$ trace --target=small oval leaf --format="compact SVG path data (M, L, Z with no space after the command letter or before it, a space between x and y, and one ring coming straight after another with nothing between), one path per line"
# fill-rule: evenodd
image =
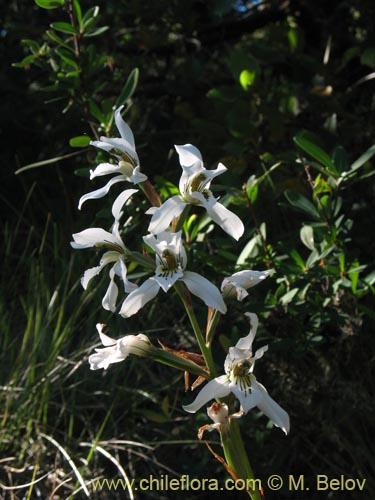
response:
M302 242L308 249L313 250L315 249L314 242L314 234L313 229L310 225L305 225L301 228L300 233L300 237Z

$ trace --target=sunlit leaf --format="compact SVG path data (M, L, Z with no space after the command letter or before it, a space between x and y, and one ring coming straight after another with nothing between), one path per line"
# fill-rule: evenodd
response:
M37 5L42 8L47 9L53 9L61 7L64 5L64 0L34 0L36 4Z
M85 135L80 135L82 136L77 136L70 139L69 144L72 147L87 147L90 143L91 138L89 136Z
M313 229L310 225L305 225L301 228L300 233L300 237L302 242L305 246L311 250L315 250L314 239L314 234Z

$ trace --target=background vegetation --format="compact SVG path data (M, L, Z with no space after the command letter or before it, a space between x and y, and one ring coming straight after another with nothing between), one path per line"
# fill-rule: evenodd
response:
M196 439L196 429L207 421L203 411L194 417L183 412L180 403L191 399L183 393L183 377L136 359L101 373L89 371L87 358L97 340L95 322L108 322L117 335L141 331L174 347L194 349L194 340L180 309L172 310L165 297L131 322L110 317L100 306L100 281L84 293L78 281L84 269L93 265L95 257L70 250L71 234L93 225L106 226L109 214L93 201L77 212L78 197L93 188L87 173L98 160L86 137L112 133L112 107L125 102L125 116L135 134L143 169L165 196L174 190L181 171L172 145L190 142L199 147L209 167L221 161L229 168L216 194L235 186L226 199L246 224L245 234L236 245L200 217L206 238L191 240L191 251L205 260L201 271L215 282L218 271L230 274L239 268L276 269L276 273L252 292L245 306L222 323L217 357L224 359L226 346L248 331L243 310L255 311L262 318L258 341L271 345L267 362L258 364L259 378L291 416L291 434L286 438L255 411L240 422L257 476L303 474L313 481L317 474L366 478L365 492L351 492L351 499L375 497L373 433L375 348L374 335L374 162L375 8L371 0L330 2L298 0L251 2L236 0L163 0L145 3L137 0L97 2L54 2L38 0L37 4L13 0L2 7L1 48L3 63L1 113L1 260L0 324L1 480L4 498L67 498L80 488L79 473L86 482L100 477L120 477L123 469L131 479L159 475L226 478L221 466ZM301 499L301 493L266 491L266 499ZM207 493L187 491L183 498L209 498ZM148 494L148 498L169 498L168 492ZM348 498L340 492L332 492L327 498ZM134 208L133 219L147 230ZM315 499L313 487L302 498ZM42 477L35 485L17 488Z

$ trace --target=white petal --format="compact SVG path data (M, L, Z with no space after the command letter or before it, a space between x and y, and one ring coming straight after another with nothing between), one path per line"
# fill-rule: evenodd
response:
M183 271L180 270L173 273L168 274L167 276L155 275L153 279L157 282L164 292L168 292L169 289L174 285L177 280L182 278L183 276Z
M151 219L148 229L150 233L157 234L167 229L170 224L174 218L179 216L182 212L186 205L186 202L182 201L180 197L176 195L170 198L163 203L154 213Z
M127 268L125 263L123 259L119 259L119 264L120 268L118 274L121 278L124 284L124 289L125 293L129 293L138 288L138 286L127 279ZM116 271L117 273L118 266L116 266Z
M261 398L261 394L258 392L252 392L249 387L243 390L237 384L233 382L231 385L231 391L237 398L239 400L244 411L246 413L253 408L257 406Z
M118 288L114 280L115 272L114 273L114 268L111 268L110 273L110 283L106 293L102 300L102 305L105 310L108 310L112 312L115 312L116 308L116 303L118 295Z
M107 369L110 364L120 362L127 358L118 348L116 343L114 346L107 347L100 349L96 349L96 353L89 356L90 369L95 370L103 368L103 369Z
M90 172L90 178L91 180L96 177L101 176L107 175L109 174L122 172L119 165L115 165L108 163L100 163L94 170Z
M240 218L221 204L217 202L212 204L205 203L205 207L207 212L214 222L221 226L222 229L235 239L238 240L242 235L244 231L244 226Z
M227 309L222 297L217 287L208 280L202 276L194 272L189 271L185 271L184 275L181 279L186 285L189 290L195 295L199 297L204 301L206 305L212 307L217 310L224 314L226 313Z
M132 131L125 121L123 119L121 115L121 112L124 107L122 104L115 112L115 122L118 130L123 140L125 140L134 151L135 151L135 143L134 136Z
M116 149L124 153L129 157L130 157L132 161L135 165L139 165L139 159L137 154L134 148L125 140L121 138L114 138L100 137L100 140L112 146L111 150L112 149Z
M118 245L119 243L115 237L110 233L106 231L101 228L90 228L85 230L78 233L72 234L74 241L75 242L71 242L71 246L76 249L83 249L92 247L100 245L107 242L112 243Z
M103 330L105 326L107 325L98 323L96 326L98 332L102 343L105 346L110 346L115 345L117 341L103 333Z
M104 266L105 265L101 265L99 266L87 269L84 273L83 277L81 279L81 283L82 287L86 290L88 285L92 278L96 276L100 273Z
M136 167L135 167L131 176L129 178L128 176L128 181L134 184L138 184L146 181L147 180L147 176L140 172L140 167L138 166Z
M270 419L271 419L276 426L281 428L287 435L290 428L290 421L288 413L283 409L270 397L267 391L263 385L259 383L255 380L253 380L252 385L252 391L256 396L258 400L257 407Z
M184 410L191 413L194 413L198 410L205 404L209 402L210 400L227 396L231 392L228 385L228 380L225 374L210 381L199 393L196 398L191 404L183 406Z
M227 171L227 167L226 167L221 163L219 163L216 169L212 170L205 169L204 172L206 176L206 177L210 179L210 183L212 180L212 179L226 172ZM210 184L209 183L205 186L208 188L209 188Z
M182 166L190 166L198 162L202 162L202 156L198 148L190 144L180 145L175 145L175 148L179 156L179 161Z
M250 324L250 330L248 335L240 339L239 340L236 344L237 348L246 350L251 351L252 349L252 344L256 334L258 326L259 321L257 315L254 313L246 313L244 314L248 317Z
M98 148L108 152L112 150L113 148L113 146L104 141L100 140L101 141L90 141L90 145L91 145Z
M136 189L130 189L123 191L115 200L112 207L112 214L115 220L119 220L122 214L122 209L124 205L134 193L138 192L138 190Z
M125 176L121 174L121 175L115 177L110 180L106 185L99 189L88 193L82 196L79 201L78 208L80 210L82 206L87 200L92 199L98 199L104 197L109 191L111 187L115 184L119 182L122 182L126 180Z
M149 278L138 288L129 294L125 301L124 301L120 311L121 316L125 318L129 317L137 313L144 305L155 297L160 289L159 285L153 278Z

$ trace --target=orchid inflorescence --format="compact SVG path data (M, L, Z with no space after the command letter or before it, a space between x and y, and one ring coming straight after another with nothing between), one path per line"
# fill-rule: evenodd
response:
M80 282L85 290L92 279L108 265L110 282L102 302L103 308L127 318L136 314L162 290L167 294L173 287L182 299L198 341L206 366L199 367L187 357L182 361L174 354L155 347L144 334L128 335L117 340L107 336L103 331L104 325L96 325L104 348L98 348L89 358L91 369L107 369L110 364L125 360L131 354L149 357L198 375L209 380L192 403L182 407L188 412L195 412L211 400L217 400L207 411L214 423L204 428L222 430L232 418L238 418L257 407L287 434L289 430L289 416L269 395L264 386L258 382L254 374L255 362L261 358L269 347L265 346L252 353L252 345L257 331L258 319L254 313L245 313L250 323L250 332L229 349L224 365L224 374L216 377L216 367L212 359L211 346L214 326L221 314L225 314L232 297L242 302L248 294L247 290L261 282L273 271L242 270L224 278L220 289L200 274L190 270L186 248L183 241L183 223L189 208L193 206L203 207L209 218L237 241L244 232L244 226L239 217L218 201L210 189L211 182L228 169L220 162L215 170L205 169L200 151L191 144L175 146L182 169L179 185L179 194L172 196L162 203L154 203L155 198L146 195L151 186L146 175L142 173L132 131L122 118L120 106L114 113L115 122L121 138L100 137L99 141L91 141L91 145L110 154L115 163L100 163L91 173L90 178L115 174L103 187L83 195L79 201L79 210L87 200L103 198L115 183L128 182L139 187L153 204L146 212L151 218L148 228L149 234L143 236L143 242L155 253L155 262L147 256L130 250L122 240L120 220L124 210L139 189L124 189L112 205L113 224L110 231L95 227L73 234L72 246L77 249L96 248L105 250L98 266L86 270ZM186 298L190 293L203 301L209 309L211 321L205 341L193 311L191 299ZM128 262L136 261L152 274L139 285L128 279ZM232 393L240 405L230 414L226 402ZM126 297L119 303L119 283Z

